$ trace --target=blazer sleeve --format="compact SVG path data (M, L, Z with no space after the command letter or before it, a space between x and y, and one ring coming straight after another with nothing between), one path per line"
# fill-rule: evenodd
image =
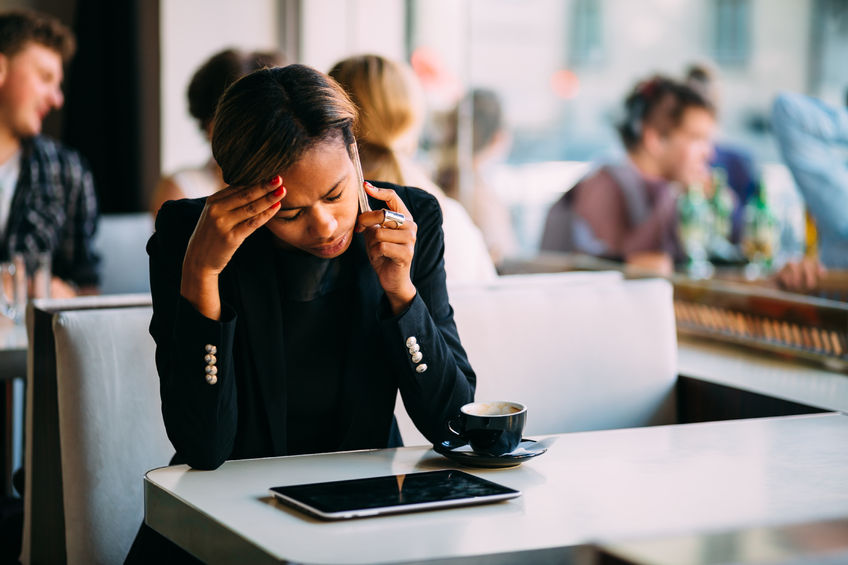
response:
M476 383L476 378L461 344L448 296L444 266L444 244L441 209L435 198L421 191L408 189L406 202L418 226L417 238L411 272L417 294L408 309L397 316L385 317L381 320L381 331L398 377L398 385L405 406L412 420L421 433L431 442L438 443L448 437L445 423L458 413L462 405L473 401ZM384 312L388 311L388 302L384 299Z
M222 321L207 319L180 295L181 267L186 248L202 207L202 201L167 202L157 215L156 230L147 245L150 262L150 275L153 310L150 332L156 344L156 363L160 379L160 391L164 423L169 438L176 450L176 460L198 469L215 469L229 457L232 452L237 426L237 398L232 354L236 321L236 315L231 307L222 303ZM207 367L213 367L217 380L213 385L206 381Z

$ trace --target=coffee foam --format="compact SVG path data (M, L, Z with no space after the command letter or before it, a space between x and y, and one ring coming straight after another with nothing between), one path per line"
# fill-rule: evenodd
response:
M506 416L516 414L524 410L524 407L517 403L502 401L496 401L494 402L481 402L469 404L462 407L461 411L469 415L484 416Z

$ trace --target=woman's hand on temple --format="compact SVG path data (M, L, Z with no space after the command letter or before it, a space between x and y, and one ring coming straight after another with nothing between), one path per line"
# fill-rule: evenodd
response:
M204 315L212 319L220 319L220 302L217 282L219 274L227 265L235 252L246 238L267 222L275 215L286 192L279 174L269 183L245 187L230 186L208 197L204 208L189 242L183 262L181 294Z
M377 188L366 181L365 186L369 195L387 203L389 210L403 214L405 218L402 225L396 228L380 227L384 217L383 210L368 211L359 215L357 223L357 231L364 231L367 252L371 263L385 292L394 314L402 312L413 300L417 292L411 280L410 271L417 231L417 227L408 209L394 190Z

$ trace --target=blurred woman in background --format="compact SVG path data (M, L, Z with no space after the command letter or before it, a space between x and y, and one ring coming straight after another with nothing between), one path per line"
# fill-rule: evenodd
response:
M472 104L472 145L471 166L472 180L469 211L472 219L481 231L493 261L498 265L505 258L518 253L518 245L509 210L496 192L489 178L490 166L508 153L511 140L504 126L502 106L498 94L491 90L478 88L471 91L447 118L444 146L441 151L441 160L437 177L438 183L450 197L459 199L460 185L458 134L460 105L468 103Z
M219 99L228 86L244 75L259 69L286 65L286 58L282 53L271 51L266 52L260 51L245 52L234 49L227 49L213 55L194 73L187 90L188 110L207 140L211 140L211 126ZM197 198L211 195L225 186L219 165L211 158L201 166L182 169L161 180L155 189L151 204L151 210L155 216L164 201L185 198Z
M448 197L412 159L417 147L424 114L423 100L412 69L378 55L364 55L347 58L337 63L329 73L347 92L361 113L356 134L365 178L421 188L436 197L442 209L445 246L445 270L449 282L491 281L497 275L481 233L460 203Z

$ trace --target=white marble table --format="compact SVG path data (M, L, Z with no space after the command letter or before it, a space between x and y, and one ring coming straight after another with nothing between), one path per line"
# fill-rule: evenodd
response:
M310 519L275 502L267 493L269 486L447 468L452 462L422 447L229 462L214 472L193 471L182 465L150 471L145 478L146 523L208 562L388 563L450 559L467 560L476 556L571 547L756 527L768 527L848 517L848 417L838 414L817 415L566 434L559 435L547 453L516 468L471 471L524 492L521 498L493 505L330 523Z
M791 401L827 410L848 412L848 374L829 370L822 366L787 359L776 354L698 338L680 338L678 344L678 374L714 383Z

